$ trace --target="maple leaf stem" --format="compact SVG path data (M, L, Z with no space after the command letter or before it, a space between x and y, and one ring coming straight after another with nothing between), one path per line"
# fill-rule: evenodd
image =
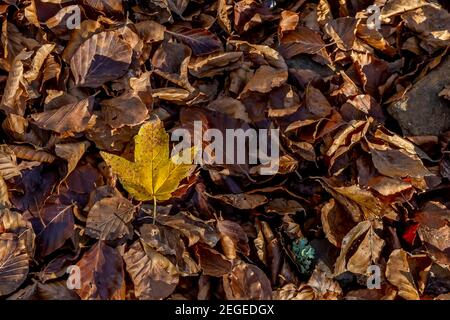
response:
M156 197L153 197L153 224L155 224L156 220L156 212L157 208Z

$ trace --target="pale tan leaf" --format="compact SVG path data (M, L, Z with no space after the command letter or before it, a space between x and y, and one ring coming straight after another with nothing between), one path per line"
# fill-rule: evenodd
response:
M6 207L10 205L9 197L8 192L8 188L2 176L0 174L0 207Z
M398 294L405 299L410 300L419 300L420 297L415 284L408 261L408 253L402 249L395 249L391 254L387 263L386 270L386 277L388 281L398 288L399 291Z
M31 51L23 51L15 57L10 71L8 77L0 104L0 109L4 110L7 113L12 113L20 115L24 115L25 110L17 101L22 91L20 88L20 83L22 79L23 75L23 60L27 59L34 53Z
M23 76L28 82L30 82L36 79L39 75L42 67L49 54L52 52L56 45L54 44L44 44L37 50L32 62L30 70L26 72Z
M2 233L0 236L0 296L6 295L14 291L23 283L27 276L29 269L29 265L28 256L25 249L18 240L16 235L9 233Z
M122 238L130 233L131 227L129 225L134 213L134 206L125 198L116 196L111 198L104 198L94 204L88 214L86 225L86 233L90 236L102 240L114 240Z
M20 175L20 170L16 162L16 157L14 153L10 148L9 146L5 145L0 145L0 176L2 176L4 180L7 180L19 175Z
M43 129L50 130L60 133L76 133L84 131L94 124L95 116L91 113L93 105L93 97L89 97L78 102L66 105L54 110L45 111L40 113L33 114L32 117L37 126Z
M48 163L52 163L56 158L55 156L43 150L37 150L34 148L29 146L23 145L13 145L15 146L11 146L11 149L14 153L16 157L20 159L24 159L30 161L35 161Z
M124 255L123 258L126 264L126 269L133 281L135 293L137 298L143 300L151 300L167 298L175 289L178 283L179 279L178 273L175 266L167 258L146 245L136 241Z
M87 149L91 144L87 141L72 143L58 144L55 145L55 152L57 156L66 160L68 164L67 169L66 175L65 175L64 179L75 169L79 161L82 157Z

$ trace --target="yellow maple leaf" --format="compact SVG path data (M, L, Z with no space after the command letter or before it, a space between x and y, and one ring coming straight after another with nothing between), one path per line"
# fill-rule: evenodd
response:
M138 133L135 137L135 142L134 163L122 157L104 152L100 152L102 157L118 177L123 186L134 199L142 201L153 200L154 206L154 215L156 215L156 201L162 201L170 199L172 194L178 187L181 180L188 176L194 165L176 162L180 155L175 155L172 159L169 155L169 138L160 119L157 118L142 125ZM194 150L184 150L192 153Z

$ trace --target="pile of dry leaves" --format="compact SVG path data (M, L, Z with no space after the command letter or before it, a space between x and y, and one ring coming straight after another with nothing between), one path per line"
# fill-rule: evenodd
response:
M0 298L16 299L449 299L450 286L450 14L447 0L83 0L1 0L0 5L1 33L0 64ZM192 130L194 121L201 121L205 129L280 129L279 173L269 176L259 175L258 165L207 165L184 168L174 176L155 169L154 163L167 162L168 134L178 127ZM142 185L147 172L161 180L163 192ZM67 271L77 266L82 280L70 290ZM365 8L375 4L381 10L370 12ZM379 29L368 22L375 19L382 23ZM157 206L156 222L153 218L154 200Z

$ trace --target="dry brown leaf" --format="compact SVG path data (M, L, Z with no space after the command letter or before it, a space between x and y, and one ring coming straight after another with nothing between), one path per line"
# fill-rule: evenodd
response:
M77 294L83 299L96 300L123 299L125 290L123 262L118 250L107 245L103 241L99 241L85 253L77 264L80 269L81 281L81 288L76 290Z
M57 156L66 160L68 164L67 168L67 172L63 180L71 174L86 151L90 144L87 140L82 142L58 144L55 145L55 152Z
M398 295L405 299L410 300L419 300L420 298L414 280L412 276L410 267L408 261L408 253L402 249L395 249L391 254L387 263L386 270L386 277L388 281L398 288Z
M131 277L134 284L135 295L138 299L145 300L163 299L170 295L175 289L179 280L178 273L175 266L167 258L146 245L136 241L123 256L126 265L126 269Z
M1 175L4 180L6 180L10 179L21 174L18 166L16 161L16 157L13 151L9 146L5 145L0 145L0 177Z
M131 62L132 50L129 44L119 35L117 31L106 31L95 34L81 44L70 59L70 67L75 79L75 84L84 87L96 88L107 82L118 78L125 74Z
M239 262L231 271L229 275L223 275L223 284L227 299L232 300L269 300L272 296L271 286L269 280L262 270L253 265L242 262Z
M132 227L129 224L133 217L135 208L127 199L115 196L117 197L104 198L94 204L88 214L86 222L86 233L92 237L101 240L114 240L122 238L125 236L129 235Z
M336 247L340 248L342 241L347 234L355 225L355 223L352 219L350 215L344 210L341 207L334 199L330 199L321 209L321 219L324 232L328 240Z
M214 195L206 194L211 198L219 200L236 208L243 210L253 209L264 204L268 201L266 197L262 195L256 194L234 194Z
M23 283L27 276L29 269L29 258L24 247L23 243L19 242L16 235L12 233L1 233L0 236L0 297L9 294L14 291Z
M54 110L51 110L31 115L34 123L42 129L51 130L61 134L71 134L85 131L86 130L95 124L95 117L92 113L93 103L93 97L89 97L78 102L66 105Z

